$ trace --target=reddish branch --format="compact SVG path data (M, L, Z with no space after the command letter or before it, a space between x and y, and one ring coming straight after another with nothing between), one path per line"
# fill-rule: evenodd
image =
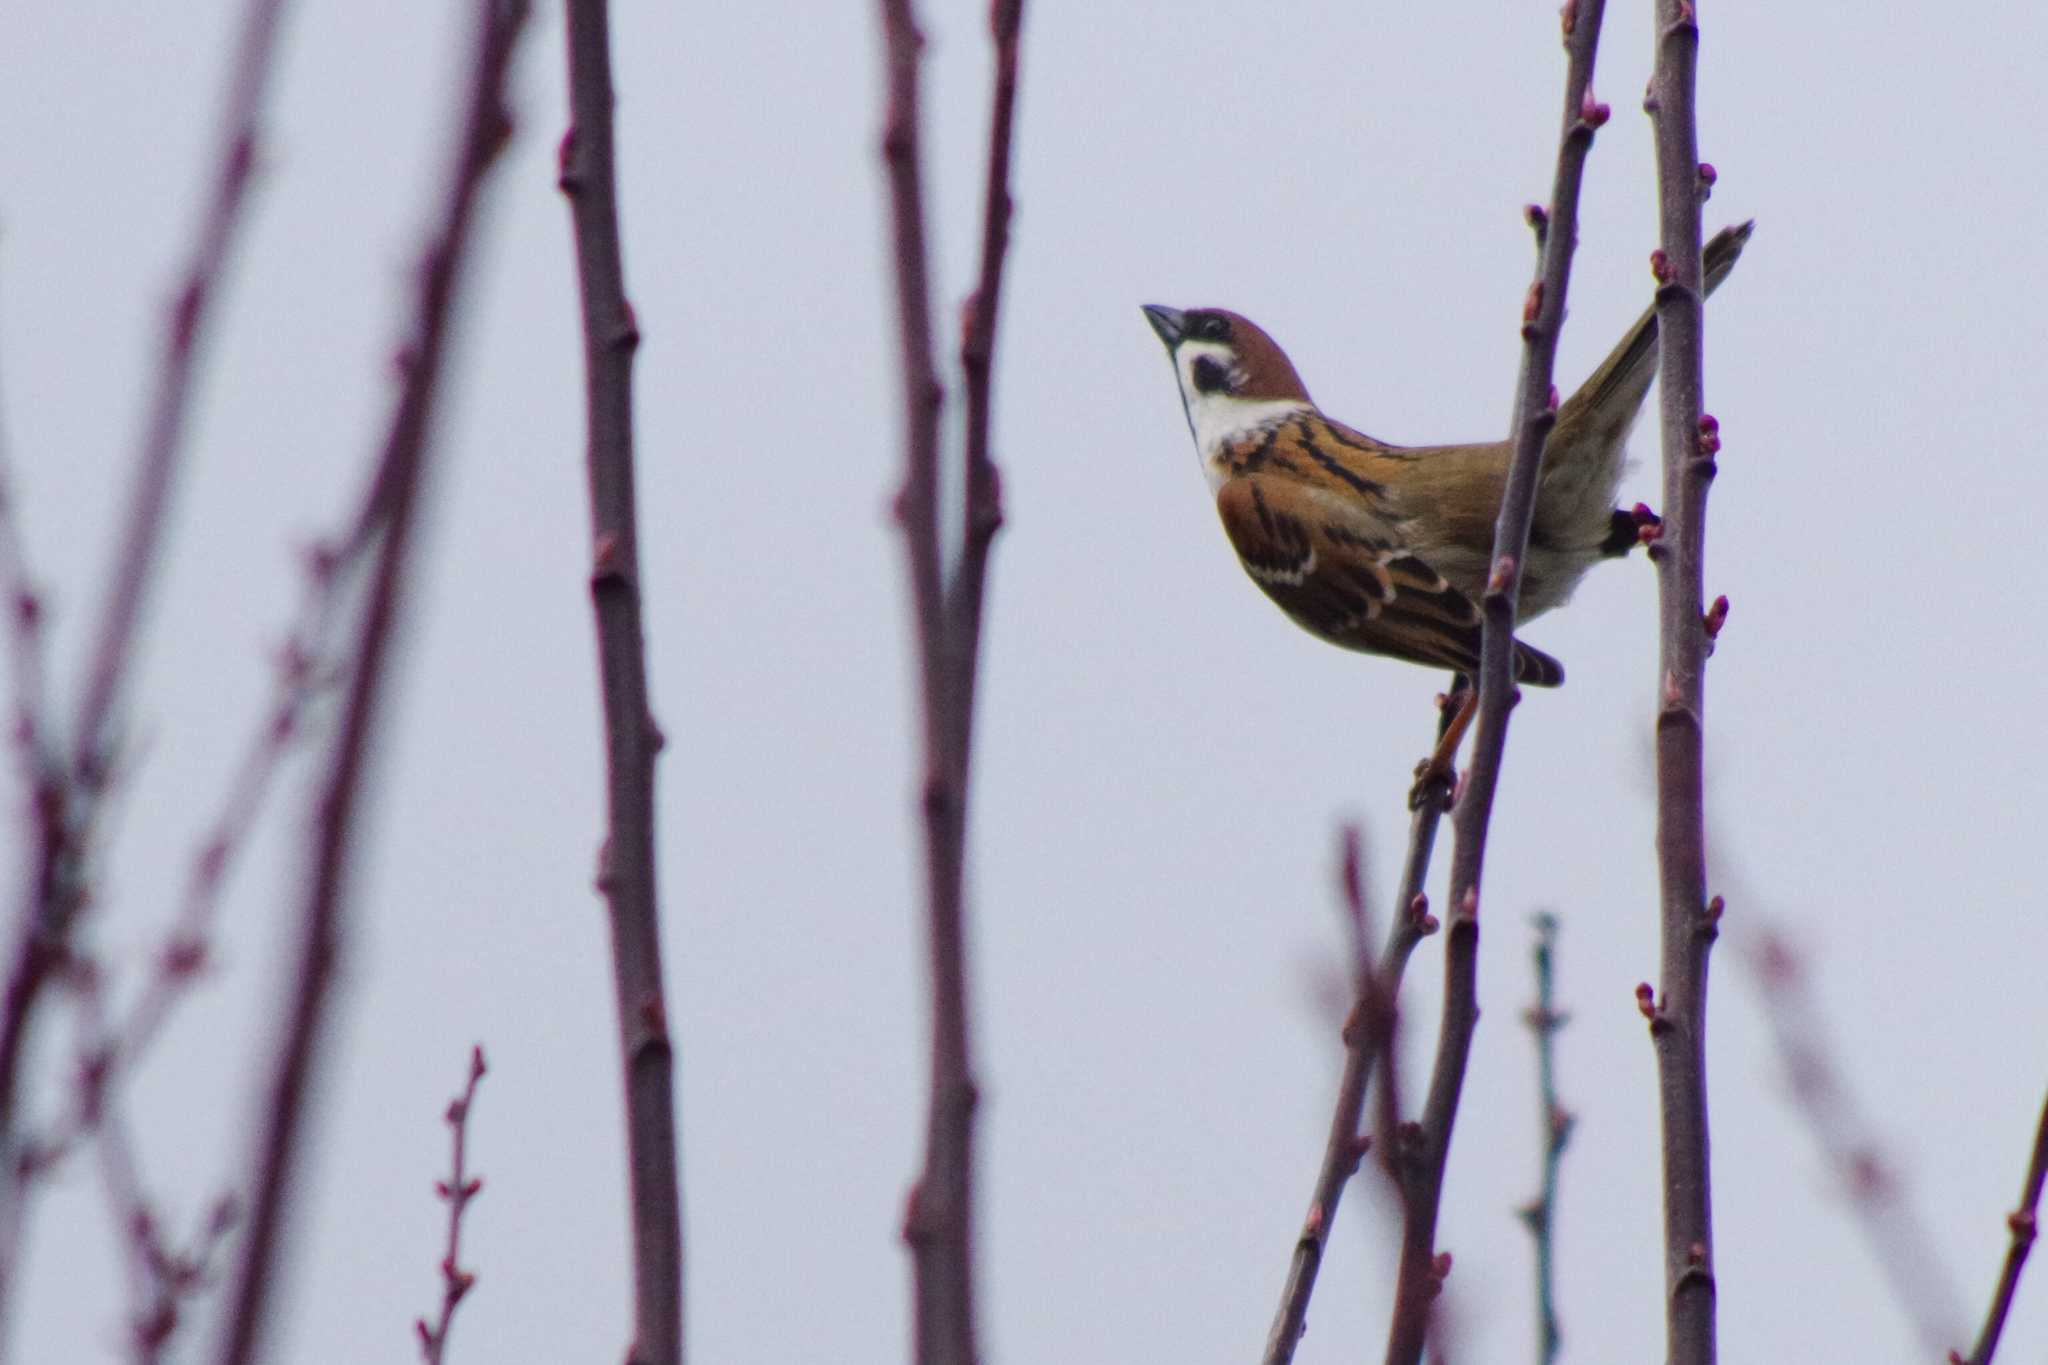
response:
M1383 1069L1378 1129L1384 1158L1393 1163L1393 1135L1400 1116L1392 1062L1396 1003L1408 959L1419 940L1437 929L1423 892L1440 818L1450 804L1450 786L1439 776L1428 782L1414 811L1393 920L1376 963L1371 957L1355 832L1347 831L1342 888L1354 935L1354 1007L1343 1032L1345 1058L1324 1153L1262 1358L1262 1365L1288 1365L1306 1329L1307 1312L1342 1195L1368 1146L1363 1114L1374 1066ZM1441 717L1447 724L1455 701L1446 697Z
M1910 1320L1929 1359L1940 1358L1957 1336L1961 1317L1949 1272L1932 1250L1934 1245L1903 1177L1885 1157L1879 1137L1834 1058L1824 1014L1810 986L1806 962L1786 936L1751 913L1739 962L1748 968L1786 1078L1789 1100L1813 1135L1823 1158L1837 1177L1867 1245L1889 1284L1891 1302ZM1745 906L1759 904L1729 869L1716 873Z
M374 481L381 491L378 540L337 731L315 798L300 913L301 940L262 1127L248 1230L243 1240L216 1357L220 1365L244 1365L256 1358L274 1283L304 1115L349 904L347 875L356 849L355 817L382 698L395 623L408 580L409 549L451 314L482 182L512 130L502 101L507 72L528 11L524 0L477 0L475 52L441 218L419 264L417 312L402 353L405 374Z
M128 676L146 597L153 582L181 455L192 386L210 310L243 217L284 0L249 0L230 77L209 201L170 308L123 531L110 574L67 762L48 735L36 756L31 805L37 838L30 860L32 873L0 1012L0 1158L14 1160L19 1116L16 1100L27 1036L46 986L65 958L75 915L85 902L83 862L98 802L114 766L115 717ZM34 627L38 603L24 590L12 602L17 640ZM0 1303L12 1277L0 1274Z
M959 564L947 592L945 621L948 665L958 692L951 708L963 792L970 760L981 624L989 548L1003 520L999 474L990 452L992 417L992 360L1012 204L1009 186L1022 0L990 0L990 18L994 63L978 280L963 308L960 356L965 392L965 482L964 539Z
M977 1358L972 1255L974 1082L968 1024L964 875L969 760L987 555L1001 519L999 479L990 455L992 356L1011 205L1008 184L1022 0L994 0L989 11L995 64L978 283L963 310L961 360L967 396L960 559L948 581L943 564L939 484L942 389L935 363L919 127L919 73L923 41L911 0L879 0L888 75L883 147L890 197L903 382L905 475L896 504L906 543L923 710L922 798L932 1024L930 1095L924 1165L909 1199L903 1232L914 1258L916 1359L923 1365L966 1365Z
M604 710L607 771L607 830L598 882L609 907L624 1089L634 1266L634 1338L627 1357L635 1365L673 1365L682 1358L684 1329L681 1187L673 1087L674 1059L663 986L655 836L654 765L663 740L649 707L637 526L630 372L641 334L625 294L618 204L607 0L572 0L566 7L571 125L561 146L560 185L571 206L582 307L593 561L590 580Z
M431 1324L423 1317L415 1322L425 1365L442 1365L450 1328L456 1308L476 1282L474 1273L460 1266L460 1241L463 1218L469 1203L481 1192L482 1178L469 1175L466 1164L467 1126L479 1082L487 1071L481 1046L473 1047L465 1089L448 1106L444 1118L451 1131L451 1173L447 1180L436 1183L436 1195L448 1205L448 1226L445 1252L439 1266L444 1289L438 1319Z
M2006 1220L2011 1240L1987 1317L1966 1365L1991 1365L2021 1273L2038 1231L2038 1208L2048 1174L2048 1100L2044 1103L2018 1205ZM1949 1356L1954 1365L1964 1365L1953 1351Z
M42 630L43 604L26 561L26 551L15 511L11 463L6 452L4 429L0 429L0 610L7 612L7 641L10 664L10 738L28 790L34 791L45 768L52 762L45 705L45 651Z
M1703 672L1718 619L1710 623L1703 594L1705 502L1719 440L1702 406L1703 309L1701 207L1713 174L1698 159L1694 96L1699 35L1692 0L1657 0L1657 58L1645 105L1654 125L1662 242L1652 262L1657 278L1664 516L1662 536L1650 546L1660 574L1660 684L1656 726L1657 824L1661 914L1660 996L1644 1002L1657 1058L1662 1136L1668 1365L1707 1365L1716 1358L1716 1286L1713 1265L1705 1044L1708 952L1717 932L1720 902L1708 902L1704 851Z
M1535 1243L1539 1362L1549 1365L1556 1360L1562 1344L1556 1304L1555 1265L1555 1219L1557 1188L1562 1155L1574 1124L1574 1117L1564 1108L1557 1091L1555 1075L1555 1036L1569 1017L1554 1004L1554 949L1559 919L1547 912L1534 916L1536 942L1532 954L1537 986L1537 1000L1524 1018L1536 1041L1543 1140L1539 1195L1519 1212Z
M1562 11L1568 66L1559 150L1548 214L1531 214L1541 247L1538 272L1525 309L1523 354L1514 407L1514 449L1494 536L1492 568L1482 602L1484 620L1474 751L1454 818L1442 1025L1414 1161L1403 1164L1404 1233L1386 1361L1400 1365L1419 1360L1428 1339L1432 1308L1450 1264L1435 1248L1435 1232L1449 1147L1477 1014L1477 966L1479 894L1487 830L1506 738L1509 712L1515 701L1512 649L1520 583L1545 443L1556 418L1552 378L1570 274L1581 180L1595 130L1609 115L1592 97L1592 76L1605 0L1573 0Z
M89 959L73 958L64 976L77 1003L81 1032L74 1088L78 1110L94 1141L103 1188L119 1242L126 1254L131 1284L127 1331L131 1359L138 1365L151 1365L164 1359L184 1320L184 1306L206 1285L212 1259L239 1216L233 1198L218 1199L186 1249L176 1247L153 1200L145 1192L131 1135L122 1119L111 1081L112 1045L99 970Z
M351 578L362 557L323 546L307 553L307 590L291 635L279 653L275 694L250 736L215 817L192 858L177 911L148 977L118 1025L106 1029L95 1064L101 1087L111 1087L119 1075L137 1066L161 1033L171 1011L212 962L212 928L229 873L246 844L286 758L302 735L306 709L336 681L326 653L339 585ZM27 1198L34 1181L59 1164L90 1131L91 1116L82 1090L52 1128L23 1141L11 1173L16 1203ZM13 1250L13 1223L0 1228L0 1257Z

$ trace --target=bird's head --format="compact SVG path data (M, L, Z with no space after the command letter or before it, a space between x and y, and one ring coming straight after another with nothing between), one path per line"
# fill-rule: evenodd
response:
M1175 368L1190 428L1205 460L1238 437L1313 406L1307 390L1284 352L1264 331L1244 316L1221 309L1180 310L1160 305L1143 306L1149 323L1166 347Z

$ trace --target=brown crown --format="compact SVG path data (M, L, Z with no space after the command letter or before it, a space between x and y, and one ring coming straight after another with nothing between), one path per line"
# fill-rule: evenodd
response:
M1198 316L1223 319L1228 325L1228 335L1224 340L1235 350L1244 379L1233 391L1237 396L1251 399L1312 401L1305 385L1285 353L1262 328L1240 314L1222 309L1205 309L1188 315L1191 321Z

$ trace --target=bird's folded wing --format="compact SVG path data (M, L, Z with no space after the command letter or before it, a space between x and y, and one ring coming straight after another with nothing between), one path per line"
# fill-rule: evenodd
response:
M1474 602L1421 558L1401 545L1396 525L1378 518L1365 506L1338 513L1296 481L1256 474L1233 477L1219 491L1217 504L1225 529L1247 572L1298 624L1331 643L1470 674L1477 668L1481 647L1481 615ZM1516 677L1532 685L1553 686L1563 681L1563 665L1544 653L1516 642Z

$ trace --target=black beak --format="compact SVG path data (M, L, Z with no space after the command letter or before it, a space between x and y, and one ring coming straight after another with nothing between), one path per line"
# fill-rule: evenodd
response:
M1180 310L1161 305L1143 305L1143 311L1151 327L1170 350L1177 346L1185 335L1185 314Z

